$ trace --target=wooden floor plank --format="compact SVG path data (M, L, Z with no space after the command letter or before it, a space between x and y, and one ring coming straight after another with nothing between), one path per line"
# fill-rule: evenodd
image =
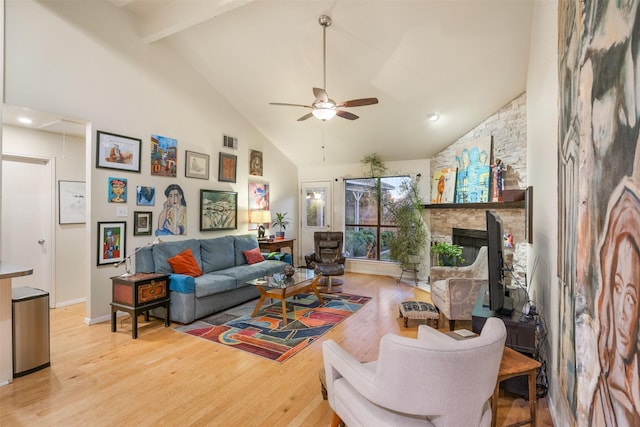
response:
M214 425L243 426L328 426L331 419L331 409L321 396L318 372L322 365L322 341L332 338L361 361L376 360L379 338L388 332L415 338L419 322L411 321L405 329L398 315L398 303L405 300L429 301L429 293L389 277L349 273L344 276L343 292L373 297L368 304L289 360L282 364L165 328L162 320L144 321L141 315L137 341L131 338L131 319L119 319L116 333L111 332L109 322L88 326L83 323L85 313L83 304L51 310L51 367L14 380L12 384L0 388L0 426L62 425L69 426L162 425L201 426ZM498 426L528 416L527 401L501 395ZM539 399L538 426L551 425L545 399ZM470 323L460 322L459 328L470 328ZM440 322L443 332L448 327Z

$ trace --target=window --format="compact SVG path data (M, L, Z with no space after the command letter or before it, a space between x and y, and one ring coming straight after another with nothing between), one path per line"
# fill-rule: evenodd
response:
M402 184L412 180L407 176L352 179L345 180L345 251L348 257L355 259L390 260L388 241L396 232L396 227L385 206L397 199L401 194Z

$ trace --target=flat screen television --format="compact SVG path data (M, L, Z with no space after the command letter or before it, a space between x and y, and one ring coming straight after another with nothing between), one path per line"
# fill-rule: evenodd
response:
M504 263L503 259L504 245L503 241L504 237L502 219L494 212L486 210L486 217L487 238L488 260L488 273L489 309L493 311L498 311L503 309L505 296L504 275Z

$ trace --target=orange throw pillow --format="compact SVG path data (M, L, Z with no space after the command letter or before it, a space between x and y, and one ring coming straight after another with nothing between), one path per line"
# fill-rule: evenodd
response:
M244 255L248 264L252 264L264 261L264 258L260 251L260 247L256 247L256 248L249 250L243 251L243 255Z
M177 255L168 259L167 261L171 266L174 273L188 275L194 277L200 277L203 273L198 264L192 253L191 249L187 248L184 251Z

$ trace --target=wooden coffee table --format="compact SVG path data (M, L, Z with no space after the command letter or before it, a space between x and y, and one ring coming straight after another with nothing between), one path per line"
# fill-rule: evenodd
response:
M258 302L252 314L252 318L256 316L266 298L281 300L283 325L287 325L286 304L286 299L292 296L311 291L313 291L322 305L324 301L316 287L322 275L315 275L313 270L301 268L290 278L286 278L281 275L275 275L264 280L256 279L246 283L256 286L261 294Z

